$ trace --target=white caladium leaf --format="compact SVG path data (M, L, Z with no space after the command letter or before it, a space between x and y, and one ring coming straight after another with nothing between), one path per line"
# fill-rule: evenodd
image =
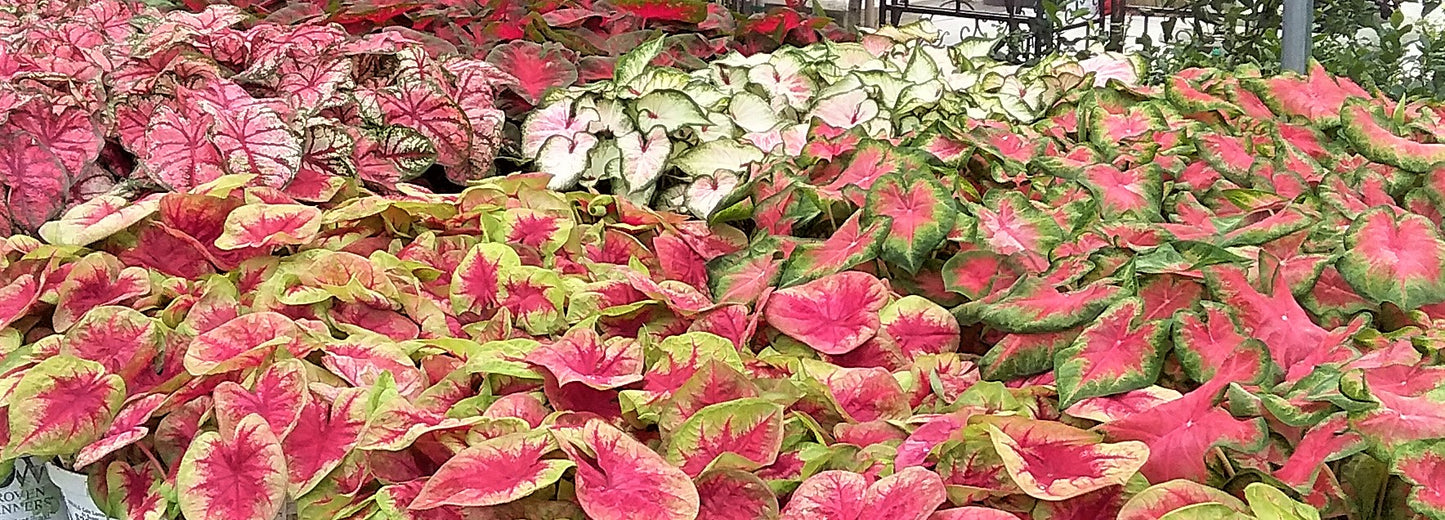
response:
M522 129L523 140L522 145L522 154L527 157L536 157L546 142L555 136L567 137L569 141L574 140L575 136L587 133L591 124L600 121L600 116L595 109L582 107L574 111L572 102L563 102L546 106L534 112L524 123Z
M589 125L588 131L595 134L604 132L608 132L614 135L620 135L636 131L636 125L626 111L626 104L618 100L609 98L598 98L591 95L578 99L577 104L578 108L589 107L596 111L599 119Z
M751 68L748 73L749 81L763 88L769 95L775 108L779 109L790 107L800 110L806 109L817 88L813 80L804 73L805 64L793 54L780 52L774 54L768 63Z
M671 133L685 127L707 126L710 122L705 112L690 98L682 92L675 90L659 90L650 93L636 100L633 104L637 128L648 130L659 126Z
M652 128L647 134L635 132L618 136L616 140L620 155L621 176L629 192L636 192L651 187L661 175L666 166L673 147L665 130L661 126Z
M663 37L659 36L641 45L625 54L617 60L614 69L614 80L619 84L626 84L641 75L646 70L647 66L661 51L663 47Z
M728 108L728 113L734 123L748 132L756 133L769 131L775 129L779 122L779 117L766 100L759 96L750 92L740 92L731 98Z
M686 189L686 207L692 214L704 219L717 209L718 204L736 189L741 183L739 175L720 171L714 175L708 175L697 177Z
M701 142L705 142L722 139L732 139L739 131L728 114L720 112L713 112L709 114L710 125L699 127L694 129L697 140Z
M864 84L878 91L878 98L884 107L892 107L896 106L900 93L914 83L892 71L859 71L852 73Z
M678 155L674 162L676 166L691 176L698 177L714 175L718 171L741 173L745 171L748 164L762 159L763 153L756 147L729 139L720 139L705 142Z
M810 115L809 119L816 118L831 126L842 128L852 128L872 120L879 115L879 107L877 102L869 98L867 92L863 90L856 90L820 100Z
M678 70L667 68L648 68L640 75L625 84L619 83L621 88L617 90L617 97L625 99L635 99L655 91L668 89L673 90L682 90L695 80L687 73Z
M600 141L588 154L588 167L578 179L578 183L589 188L594 187L599 180L606 178L612 178L620 176L622 160L620 151L617 141L613 139L605 139Z
M598 143L598 139L590 134L578 133L571 136L553 135L540 147L536 162L537 170L552 175L547 188L555 190L562 190L574 187L584 172L588 170L590 153Z

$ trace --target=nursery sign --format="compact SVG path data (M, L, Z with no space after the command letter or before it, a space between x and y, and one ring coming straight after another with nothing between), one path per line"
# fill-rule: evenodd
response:
M28 457L23 457L14 461L13 469L0 480L0 520L13 520L60 519L65 517L59 491L46 475L46 469L44 465Z

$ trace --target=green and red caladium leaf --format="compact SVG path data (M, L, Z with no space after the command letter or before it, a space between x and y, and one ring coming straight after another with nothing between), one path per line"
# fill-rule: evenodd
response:
M690 520L697 517L701 505L697 489L684 472L668 464L664 458L627 434L594 418L581 426L558 432L563 450L576 465L576 492L578 501L588 517L600 520L619 520L635 518L652 518L660 520Z
M231 250L305 244L316 237L321 225L321 212L313 207L296 204L262 204L245 204L226 215L223 233L215 240L214 245L223 250Z
M1324 464L1359 452L1367 447L1362 436L1355 432L1349 431L1349 424L1345 413L1339 413L1310 428L1294 447L1289 459L1273 474L1280 482L1302 493L1306 493L1314 488L1315 480Z
M105 469L105 486L111 495L112 511L123 518L142 520L163 520L169 503L162 495L165 479L159 468L150 464L138 464L132 465L122 461L114 461Z
M480 314L488 309L494 308L499 302L501 272L520 266L520 260L515 250L501 243L480 243L471 248L452 273L450 301L453 309L458 313L474 312Z
M56 289L58 301L51 321L57 331L65 331L91 309L101 306L119 304L128 299L145 295L151 292L150 279L146 269L137 267L124 267L116 257L104 252L94 252L76 262Z
M59 355L46 360L25 371L8 396L8 425L9 441L4 453L7 459L25 455L45 456L68 455L101 438L121 406L126 386L119 376L107 373L101 364L69 356Z
M1157 379L1169 346L1169 322L1157 320L1138 322L1144 306L1142 299L1129 298L1117 302L1103 312L1093 324L1084 329L1069 347L1055 353L1054 359L1055 373L1061 406L1069 406L1081 399L1115 394L1150 386Z
M502 292L499 304L511 313L514 323L530 333L539 335L553 332L563 327L562 312L566 291L562 286L562 280L555 271L524 265L519 267L504 270L500 284Z
M932 175L894 173L878 178L869 190L867 201L863 208L863 221L872 224L886 218L889 223L887 232L884 236L880 253L882 258L901 267L909 273L916 273L921 266L944 241L952 228L957 214L950 195Z
M985 507L969 506L955 508L944 510L939 510L927 518L930 520L1015 520L1019 517L1011 513L1004 511Z
M156 354L161 346L161 336L154 320L137 311L126 307L112 306L103 306L92 309L67 331L60 343L60 352L100 363L107 372L119 375L126 381L132 381L145 370L153 369Z
M325 477L342 464L343 460L358 443L369 416L366 389L351 388L342 390L329 400L314 397L308 400L289 433L282 441L283 452L286 456L286 465L288 476L288 492L295 497L303 496L321 483Z
M191 518L229 518L249 520L271 520L282 509L287 487L286 464L280 441L260 416L249 415L230 428L220 432L210 431L201 433L193 440L182 458L177 471L176 482L179 506L184 516Z
M1258 339L1266 345L1275 363L1286 370L1288 380L1297 380L1314 367L1305 361L1318 352L1330 350L1345 340L1316 325L1291 294L1288 284L1283 282L1276 273L1271 293L1266 295L1251 286L1241 269L1214 266L1205 270L1206 280L1219 301L1235 309L1241 326L1250 337Z
M782 271L779 283L786 287L840 272L873 259L877 254L883 238L891 226L891 222L886 220L875 221L864 227L861 222L864 212L855 212L828 238L820 242L801 244L792 253Z
M1445 246L1434 224L1424 217L1389 207L1378 207L1360 215L1350 227L1344 238L1346 249L1338 264L1339 272L1355 291L1376 304L1392 302L1406 311L1445 300Z
M956 351L960 341L960 329L956 318L946 309L921 296L909 295L891 303L882 309L879 314L880 327L877 338L883 345L896 349L911 359L919 355L936 354Z
M1057 221L1031 203L1020 193L1010 190L992 190L986 194L983 206L970 206L972 214L977 218L977 239L982 246L997 254L1018 258L1022 266L1037 274L1048 269L1050 251L1063 241L1064 233Z
M494 438L468 447L447 460L426 483L408 508L419 510L433 509L442 506L494 506L518 500L556 482L573 463L568 459L543 458L557 449L556 440L545 431L537 430Z
M693 480L700 496L700 510L698 518L720 520L751 520L763 518L776 518L780 512L777 497L764 481L752 473L733 469L717 469L707 471Z
M1152 483L1180 479L1203 482L1209 474L1205 461L1206 454L1217 445L1247 452L1260 448L1267 439L1267 429L1263 418L1241 420L1215 404L1216 399L1238 368L1231 366L1228 371L1181 398L1163 403L1151 409L1112 421L1099 427L1109 440L1139 440L1149 446L1149 460L1140 470Z
M276 362L258 376L249 390L239 384L229 381L220 383L212 392L214 403L214 413L223 430L229 429L249 415L258 415L266 421L274 433L283 438L289 434L290 430L298 421L308 401L306 367L304 362L293 359Z
M576 67L577 57L575 53L554 42L540 44L523 40L514 40L492 48L485 59L512 75L517 81L513 84L509 84L508 88L532 106L538 105L547 91L553 88L571 86L578 78L578 72Z
M1011 287L1021 274L1019 270L1008 258L983 249L975 249L958 252L943 265L941 274L945 288L950 291L962 294L971 300L978 300Z
M18 230L36 230L60 212L63 207L72 183L72 175L53 152L30 135L23 132L10 130L0 134L0 184L6 189L0 190L4 203L0 208L0 231L10 232L12 226Z
M151 431L145 425L168 397L164 394L149 394L132 401L123 406L110 424L102 438L86 446L76 453L74 467L78 469L98 461L106 456L143 439Z
M1104 423L1147 410L1166 402L1183 397L1180 393L1171 389L1159 386L1150 386L1144 388L1107 396L1082 399L1067 408L1064 412L1071 416L1088 419Z
M281 314L273 312L260 312L241 315L196 337L185 351L185 364L187 371L195 375L213 374L257 366L278 347L291 348L300 338L302 331L295 321Z
M845 354L862 345L878 332L880 324L878 312L887 302L889 291L885 283L872 275L862 272L850 271L830 275L805 284L776 291L771 297L765 311L768 324L820 352L832 355Z
M886 518L904 520L925 520L947 499L943 482L935 473L918 467L904 469L870 484L864 476L857 473L837 470L824 471L808 478L794 491L791 499L781 513L780 520L859 520L873 518Z
M32 274L23 274L16 277L0 288L0 328L6 327L20 318L25 317L34 303L38 300L44 284L43 279L38 279Z
M527 362L543 367L555 377L559 385L576 382L598 390L608 390L643 380L643 348L634 338L614 337L603 340L596 332L586 328L578 328L570 331L556 342L539 347L526 356Z
M57 220L49 222L39 228L39 235L48 243L55 245L65 245L84 246L115 234L155 213L159 206L159 195L152 195L132 203L121 197L113 195L102 195L70 208Z
M888 370L877 367L869 368L835 368L823 376L821 380L834 404L848 419L859 423L877 420L902 419L909 415L910 409L907 395L898 381Z
M145 134L145 148L140 158L148 176L165 187L177 191L186 191L217 179L226 173L226 163L213 141L209 131L213 118L203 113L184 114L162 104L152 117Z
M681 467L686 474L697 476L710 469L733 469L752 470L772 464L776 460L783 438L783 406L761 399L742 399L708 406L698 411L670 432L664 454L669 463Z
M1159 520L1171 512L1193 504L1217 503L1241 514L1249 514L1249 509L1244 502L1224 491L1187 480L1172 480L1151 486L1135 495L1126 502L1118 514L1118 520Z
M1020 489L1030 496L1041 500L1056 501L1065 500L1113 485L1122 485L1144 466L1151 453L1143 442L1131 441L1104 443L1101 435L1056 422L1035 420L1021 417L998 417L989 420L989 436L1009 475Z
M1266 79L1248 79L1240 83L1254 92L1265 105L1278 114L1303 118L1325 129L1340 124L1341 109L1352 93L1339 85L1334 78L1318 63L1313 63L1307 76L1292 74L1281 75Z
M978 320L994 328L1011 333L1039 333L1060 331L1077 326L1093 319L1124 296L1124 290L1105 279L1072 291L1062 292L1041 278L1027 277L1017 282L1009 291L996 300L979 302L976 312Z
M1392 471L1413 486L1407 497L1408 504L1414 511L1431 519L1445 518L1445 445L1438 442L1427 441L1410 444L1397 451L1392 462Z
M1445 143L1424 144L1398 135L1388 127L1390 118L1378 108L1365 101L1352 99L1345 102L1341 111L1341 124L1340 135L1359 153L1370 160L1399 167L1410 172L1427 173L1435 163L1445 162Z
M1038 374L1048 371L1054 366L1054 358L1056 353L1071 346L1083 328L1074 328L1056 332L1026 334L1016 333L1005 336L989 349L979 362L981 375L988 380L999 381L1006 381Z

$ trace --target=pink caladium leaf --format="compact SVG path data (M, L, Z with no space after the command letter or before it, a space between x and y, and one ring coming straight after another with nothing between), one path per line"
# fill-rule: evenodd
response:
M888 297L888 289L882 281L866 273L851 271L832 275L801 285L781 290L773 294L765 311L768 324L821 352L834 355L845 354L860 346L876 334L879 327L878 311L883 307Z
M165 517L168 503L161 493L165 479L159 468L150 464L140 464L132 465L122 461L114 461L105 469L105 485L114 498L116 512L121 514L122 518L145 520L159 520Z
M1115 441L1140 441L1148 445L1148 461L1140 471L1154 483L1181 478L1203 483L1208 476L1205 458L1208 451L1217 446L1249 451L1257 449L1267 440L1266 427L1262 418L1238 419L1215 404L1215 400L1231 377L1217 377L1202 387L1190 392L1179 399L1163 403L1151 409L1115 420L1100 427L1108 439Z
M1367 448L1364 439L1359 433L1350 431L1346 415L1342 413L1331 417L1309 429L1296 445L1288 460L1274 474L1281 482L1302 493L1306 493L1314 487L1315 479L1325 463L1351 455Z
M752 473L734 469L714 469L699 475L694 482L700 497L700 509L698 517L701 520L752 520L777 517L779 512L777 497L764 481Z
M1070 416L1088 419L1104 423L1151 409L1163 403L1181 398L1182 394L1174 390L1158 386L1151 386L1108 396L1082 399L1067 408L1065 412Z
M1030 334L1010 334L1005 336L989 349L979 363L981 375L989 380L1008 380L1040 374L1052 369L1055 353L1071 346L1083 328L1074 328L1062 331Z
M844 414L855 422L865 422L883 419L902 419L909 415L910 410L906 395L898 381L887 369L876 368L837 368L823 377L822 381L829 391L830 396Z
M132 203L124 198L113 195L102 195L68 209L60 219L48 222L40 227L39 234L47 243L58 245L85 246L115 234L148 217L157 211L159 204L159 196L151 196Z
M1169 328L1167 322L1155 321L1135 322L1142 312L1143 300L1131 298L1120 301L1104 311L1092 325L1084 329L1071 345L1055 354L1055 373L1061 405L1066 407L1084 398L1105 396L1146 387L1154 383L1163 365L1163 359L1168 347Z
M155 321L141 313L126 307L104 306L92 309L67 331L59 346L62 353L101 363L107 372L119 375L126 381L132 381L144 371L153 369L155 357L161 346L161 336Z
M118 259L105 252L95 252L74 263L65 279L57 288L58 302L51 320L57 330L66 330L87 312L96 307L121 303L128 299L148 294L151 290L149 277L145 269L134 267L123 267Z
M695 477L710 469L735 469L752 470L772 464L776 459L783 438L783 407L762 399L741 399L712 405L698 411L670 432L665 453L668 462L682 468L684 472Z
M889 224L881 245L880 257L914 274L938 246L942 244L953 226L957 213L951 196L932 175L910 175L890 174L878 179L869 190L867 203L863 207L863 220L870 224L887 219Z
M978 240L990 250L1000 255L1017 257L1022 265L1034 272L1041 272L1047 268L1049 253L1063 241L1064 234L1058 223L1016 191L1002 190L991 190L987 194L983 205L971 207L978 220L977 227Z
M1142 442L1103 443L1100 435L1060 423L1013 417L1000 417L989 423L989 435L1009 475L1022 491L1036 499L1055 501L1068 499L1113 485L1122 485L1143 467L1150 456L1149 448Z
M651 518L659 520L689 520L697 517L701 505L697 489L685 473L669 464L659 455L627 434L595 418L578 427L567 431L561 446L576 466L576 493L578 501L589 517L601 520L620 520L634 518Z
M46 360L27 370L9 394L8 420L9 440L4 452L6 459L26 455L44 456L68 455L101 438L121 405L126 387L119 376L107 373L99 363L69 356L61 355Z
M773 287L781 272L779 256L786 257L780 250L765 243L757 243L750 250L736 252L719 258L709 263L709 288L718 303L752 304Z
M244 418L231 428L221 432L210 431L202 433L193 440L182 458L177 471L176 483L179 506L184 516L195 518L223 518L243 520L272 520L281 509L286 495L287 479L285 460L280 442L261 417L252 415Z
M361 433L369 417L365 389L343 389L328 403L318 398L309 399L290 432L282 441L283 453L287 456L288 489L291 496L302 496L318 485L333 470L341 465L344 459L359 442Z
M856 212L826 239L817 243L800 245L790 257L781 274L780 283L784 286L810 281L820 277L840 272L873 259L876 255L884 236L891 224L888 220L880 219L864 227L861 222L864 212Z
M1393 471L1413 486L1407 498L1407 502L1414 511L1431 518L1439 518L1445 511L1445 448L1437 442L1422 442L1409 445L1397 452L1392 463Z
M1250 285L1240 269L1213 267L1206 270L1206 279L1221 302L1233 307L1243 329L1250 337L1258 339L1266 345L1275 363L1290 372L1290 379L1296 379L1314 367L1300 364L1315 353L1340 344L1344 341L1314 323L1289 291L1288 285L1276 279L1270 294L1264 294Z
M8 233L8 227L13 226L21 230L33 231L58 214L64 205L73 180L74 173L67 170L58 157L33 137L18 131L8 131L0 134L0 191L4 204L0 206L0 222L8 222L10 226L0 229Z
M883 478L869 485L863 475L845 471L832 470L819 473L805 480L795 492L781 514L781 520L858 520L874 518L896 518L902 520L925 520L946 500L946 493L943 481L934 473L922 468L912 467Z
M1360 214L1345 235L1345 253L1339 260L1339 272L1355 291L1375 303L1391 302L1407 310L1445 301L1445 244L1434 225L1424 217L1385 206Z
M162 104L152 117L145 134L145 148L140 158L148 176L170 190L185 191L215 180L225 174L226 163L208 131L211 121L210 117L199 113L186 116Z
M944 285L947 290L961 294L972 300L978 300L1008 288L1018 279L1021 273L1017 267L1005 257L983 249L975 249L960 252L948 260L942 267L942 276Z
M532 106L539 105L545 93L552 88L564 88L570 86L578 80L578 72L576 67L577 57L575 53L555 42L549 42L541 44L523 40L514 40L493 48L486 57L488 61L516 78L516 83L509 85L510 89Z
M1013 514L1001 510L984 507L970 506L955 508L944 510L939 510L929 517L929 520L1016 520L1020 518Z
M275 363L262 372L249 389L233 382L223 382L213 390L215 414L222 429L229 429L247 416L257 415L266 420L272 431L283 439L298 421L306 405L309 393L306 389L306 365L299 360L291 359Z
M1118 515L1118 520L1158 520L1168 513L1193 504L1216 503L1243 514L1249 514L1249 509L1241 500L1221 490L1187 480L1172 480L1154 485L1133 496L1123 506Z
M642 380L643 360L642 346L634 339L622 337L614 337L604 340L591 329L573 329L554 343L540 347L528 354L527 361L547 369L561 385L576 382L598 390L612 389Z
M312 240L320 230L321 214L316 208L297 204L261 204L244 205L229 213L225 218L224 231L215 241L215 246L223 250L235 250L245 248L258 248L302 244Z
M31 307L39 298L43 285L43 281L30 274L22 274L0 287L0 327L5 327L26 315Z
M1073 291L1061 292L1041 278L1025 277L1018 282L997 300L979 302L978 318L985 324L1003 331L1017 333L1039 333L1060 331L1080 325L1093 319L1124 296L1124 291L1107 280L1101 280Z
M896 348L910 359L920 355L953 352L959 346L960 328L955 317L944 308L921 296L909 295L889 304L880 311L880 328L877 338L883 344Z
M92 464L113 453L144 438L151 431L145 425L168 397L164 394L147 394L124 405L117 414L102 437L98 440L86 446L77 452L74 465L77 469Z
M196 337L185 351L185 365L188 371L197 375L218 373L257 366L277 347L288 347L299 339L302 331L295 321L281 314L273 312L261 312L241 315Z
M437 162L448 167L462 166L471 157L473 132L466 115L459 106L436 85L428 81L409 81L377 92L376 100L383 113L388 124L399 125L417 130L435 145Z
M255 174L261 184L276 188L282 188L293 179L300 167L302 151L300 140L277 113L263 106L253 105L236 110L217 113L215 120L213 142L219 151L229 174ZM193 182L200 179L192 177Z
M569 459L543 458L557 449L556 440L545 431L539 431L511 434L472 445L448 459L426 483L408 508L422 510L446 505L459 506L494 506L518 500L555 483L567 469L575 466Z

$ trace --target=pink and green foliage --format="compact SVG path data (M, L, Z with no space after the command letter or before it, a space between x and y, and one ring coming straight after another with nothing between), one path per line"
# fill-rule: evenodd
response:
M328 201L353 178L385 191L438 165L451 182L461 183L490 173L506 115L492 103L499 89L515 80L486 61L438 55L419 41L397 33L350 36L341 25L258 22L239 27L248 17L239 6L212 5L196 13L159 11L131 0L108 0L100 2L20 2L10 16L37 21L0 28L8 44L0 84L13 102L1 105L0 188L4 200L0 231L33 232L71 206L113 190L120 195L148 189L185 191L229 174L250 175L249 183L275 188L308 203ZM145 205L114 214L116 197L107 195L99 203L80 206L46 232L48 241L81 245L125 227L146 215Z

